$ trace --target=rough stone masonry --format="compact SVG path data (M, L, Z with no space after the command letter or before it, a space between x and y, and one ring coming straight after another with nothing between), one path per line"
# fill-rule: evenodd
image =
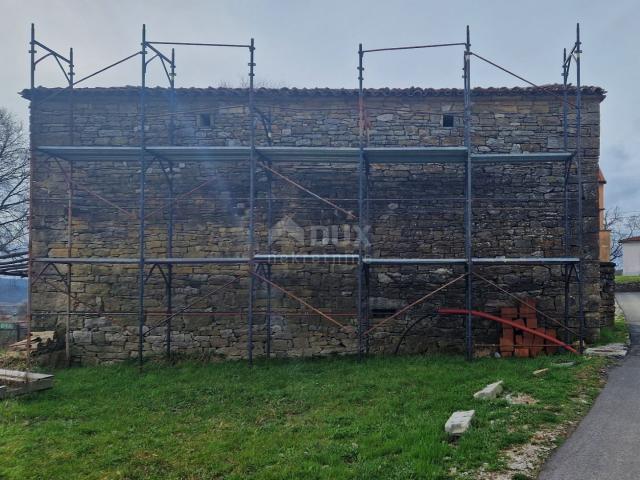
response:
M32 256L73 257L137 257L139 163L132 161L67 162L35 151L31 181L33 190ZM147 257L167 256L167 226L171 207L174 215L173 257L246 256L248 252L248 159L230 163L176 162L170 172L167 163L155 158L147 171L146 238ZM464 257L464 171L460 165L432 164L371 165L369 185L372 255L383 257ZM476 257L563 257L563 163L480 164L473 169L473 250ZM172 352L237 359L246 356L248 282L246 265L174 265L172 274L173 309L194 305L171 321ZM76 362L88 363L129 359L137 354L137 265L73 265L71 273L72 354ZM72 95L43 87L21 93L31 101L32 145L137 146L140 138L138 87L76 89ZM548 152L563 150L562 102L547 90L532 88L485 88L472 90L472 146L475 153ZM233 146L248 145L247 90L226 88L176 89L176 117L171 121L169 90L157 88L147 90L147 145ZM412 88L367 90L365 135L369 146L462 146L462 90ZM257 89L256 100L260 118L270 121L273 146L357 147L359 136L357 91L341 89L283 89ZM271 251L275 253L357 253L356 220L274 176L272 184L273 221ZM458 282L377 329L367 337L371 353L461 351L464 346L463 318L437 316L437 308L464 306L464 282ZM599 108L606 92L596 87L583 88L584 206L585 305L588 338L596 337L601 326L611 321L603 306L598 246L597 178L599 151ZM358 345L354 330L338 328L275 288L271 290L273 356L312 356L354 353ZM355 325L356 278L354 265L273 265L272 280L347 325ZM373 324L463 273L463 266L375 266L370 272L370 320ZM561 266L504 266L478 266L477 272L517 297L533 297L546 314L561 321L563 317L564 291ZM348 211L357 212L357 165L333 163L316 164L289 162L272 167ZM33 317L36 328L64 328L67 304L65 289L66 265L47 269L33 285ZM166 289L162 271L148 269L144 355L162 355L165 349ZM266 253L268 237L266 211L268 188L266 172L260 168L257 175L256 225L258 252ZM496 314L501 306L515 305L513 298L476 278L473 301L476 308ZM260 282L256 297L255 356L265 352L267 288ZM474 320L473 337L479 350L490 351L498 341L499 327L485 320ZM571 326L577 328L576 284L570 289ZM575 109L569 108L569 149L575 148ZM71 245L67 245L69 177L72 185ZM576 256L576 216L571 221L570 255ZM268 145L267 131L258 120L257 145ZM169 206L167 181L171 176L176 202ZM570 184L570 205L575 212L576 185ZM403 339L407 325L416 324Z

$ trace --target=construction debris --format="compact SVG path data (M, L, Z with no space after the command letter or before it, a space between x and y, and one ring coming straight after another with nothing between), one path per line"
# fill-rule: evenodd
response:
M57 344L56 333L55 331L43 331L39 332L31 332L30 345L30 353L38 353L48 351L52 349ZM26 352L28 347L28 342L26 338L22 340L9 345L8 347L9 351Z
M600 356L614 358L624 358L627 354L627 346L621 343L614 343L608 345L593 347L585 349L584 354L591 356Z
M546 374L549 370L549 368L542 368L544 369L535 370L533 373L534 376L542 376Z
M468 411L457 411L453 413L447 421L445 425L445 430L449 435L454 436L459 436L466 432L470 428L472 420L475 414L475 410Z
M558 347L553 344L545 344L543 339L535 336L532 333L520 331L504 324L502 330L502 335L500 339L500 353L502 357L535 357L544 352L550 354L555 353ZM539 327L536 309L536 303L534 299L527 299L524 304L517 307L502 307L500 317L514 322L528 328L555 338L558 336L555 328L549 328Z
M481 390L473 394L474 399L489 400L497 398L503 391L503 382L501 379L500 381L490 384L485 387Z
M53 375L14 370L0 369L0 399L6 398L10 396L19 395L42 390L52 388L53 386Z

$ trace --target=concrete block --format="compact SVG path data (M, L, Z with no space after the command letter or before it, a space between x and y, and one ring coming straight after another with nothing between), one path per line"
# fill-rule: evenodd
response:
M595 356L600 356L612 358L621 358L627 356L627 348L624 344L618 343L611 344L597 347L592 347L584 350L584 355Z
M468 411L457 411L453 413L447 421L445 425L445 430L449 435L454 436L459 436L463 434L470 428L472 420L475 414L475 410Z
M473 395L475 399L488 400L497 398L503 391L503 380L496 382L488 385L481 390L477 392Z
M533 373L534 376L542 376L546 374L549 370L549 368L542 368L544 369L535 370Z

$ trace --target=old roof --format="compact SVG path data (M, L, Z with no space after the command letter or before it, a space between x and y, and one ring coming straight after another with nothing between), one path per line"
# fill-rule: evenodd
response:
M463 95L463 90L458 88L432 88L411 87L407 88L381 88L365 89L366 96L371 97L459 97ZM538 96L561 95L564 87L558 83L536 87L477 87L472 89L472 96ZM257 88L255 92L256 96L301 96L312 97L316 96L347 97L355 97L358 93L358 89L332 88L285 88ZM247 96L248 90L244 88L209 87L176 88L179 95L194 95L211 94L229 96ZM138 86L124 86L120 87L101 87L75 88L73 93L104 94L138 94L140 90ZM606 92L603 88L595 86L583 86L581 90L582 94L594 96L604 99ZM48 88L39 86L34 89L37 95L54 93L66 89L62 88ZM146 90L151 94L166 94L169 89L162 87L153 87ZM29 89L24 89L19 94L27 99L31 99L34 93ZM569 95L576 93L576 87L568 86Z
M620 240L620 243L627 243L636 242L640 242L640 236L632 236L634 237L630 237Z

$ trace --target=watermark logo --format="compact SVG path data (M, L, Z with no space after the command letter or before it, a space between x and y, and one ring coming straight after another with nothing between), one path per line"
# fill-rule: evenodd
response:
M361 242L364 247L370 246L369 236L371 227L367 226L362 229L358 226L353 226L348 224L332 225L313 225L303 227L293 220L292 215L287 215L272 226L269 232L270 245L281 244L291 246L306 246L321 247L331 245L344 248L357 247Z

